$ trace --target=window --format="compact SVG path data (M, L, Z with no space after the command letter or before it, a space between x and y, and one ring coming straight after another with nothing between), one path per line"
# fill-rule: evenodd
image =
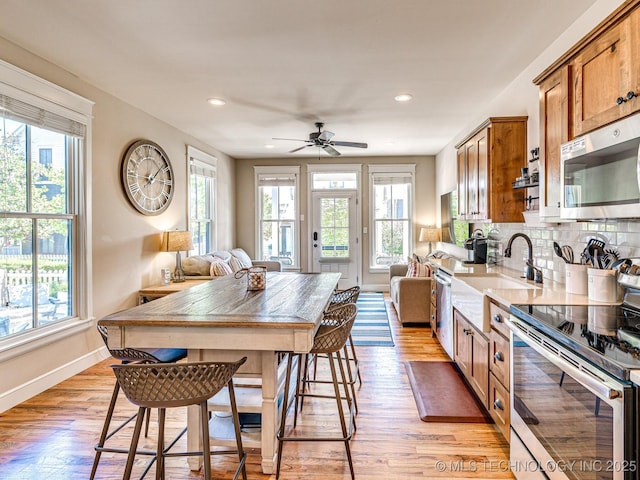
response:
M412 250L412 206L415 165L371 165L369 169L372 212L372 219L370 269L387 269L389 265L404 261L410 254Z
M189 254L200 255L214 251L215 247L215 192L216 158L188 145L187 152L190 170L189 181L189 229L191 233L194 248Z
M297 269L299 265L298 246L299 242L298 201L298 189L299 167L255 167L255 171L257 190L257 258L265 260L278 260L283 264L283 268Z
M86 258L90 255L90 246L86 240L86 181L88 145L86 139L90 124L91 105L88 101L0 61L0 175L3 180L0 186L0 340L19 334L24 335L49 326L50 333L71 327L74 319L88 318L88 300L91 290L87 272ZM51 103L46 100L53 91L59 102ZM20 84L21 90L13 88L11 84Z

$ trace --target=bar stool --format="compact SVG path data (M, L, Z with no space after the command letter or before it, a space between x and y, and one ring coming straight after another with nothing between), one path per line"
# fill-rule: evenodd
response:
M108 335L106 327L98 325L97 328L112 357L122 362L122 364L137 363L174 363L187 357L187 350L175 348L149 349L135 349L131 348L115 349L108 348ZM94 447L96 452L94 458L90 479L93 480L95 476L101 456L101 452L118 453L129 453L128 449L105 447L105 442L123 428L137 416L137 413L127 419L117 427L113 431L109 432L110 425L120 389L120 384L116 381L107 412L101 435L98 442ZM150 410L146 410L146 414L145 437L148 433ZM155 455L155 452L143 451L138 452L144 455ZM149 470L155 458L147 466L143 475Z
M350 332L348 340L344 347L344 358L352 394L354 401L356 415L358 412L358 407L355 386L356 380L362 384L359 361L356 352L351 333ZM329 309L339 305L352 303L356 304L360 291L360 286L355 286L347 289L335 291L329 304ZM303 391L310 383L330 383L330 381L322 380L317 380L317 360L319 355L312 355L313 367L313 379L311 380L308 375L310 356L305 356L304 361L304 368L301 380ZM353 369L350 367L353 362Z
M242 473L242 478L246 480L246 453L243 448L238 414L232 377L247 358L243 358L235 362L196 362L153 364L127 364L113 365L112 369L121 388L131 403L140 407L130 447L123 479L130 478L142 426L144 409L159 408L159 426L156 456L157 461L156 472L156 480L165 479L165 457L202 455L204 459L204 479L211 479L211 455L238 453L239 463L234 476L234 480ZM168 452L172 445L165 449L164 444L164 429L166 408L181 407L199 404L200 410L203 451L195 452ZM237 450L211 451L209 435L209 419L207 400L216 394L226 385L228 389L236 439Z
M289 352L288 357L280 426L277 436L278 442L278 449L276 473L276 479L279 478L283 447L284 443L290 441L336 441L344 442L352 480L354 476L354 472L349 442L352 436L355 425L354 420L354 401L349 393L348 382L340 352L344 347L348 338L356 316L357 308L355 304L345 304L331 308L324 313L323 320L314 338L314 343L309 354L324 354L328 356L332 379L334 396L306 393L299 388L300 384L299 377L296 386L296 399L294 410L297 418L297 397L304 396L327 398L335 398L342 432L342 436L333 437L323 436L285 436L286 419L289 402L289 391L291 379L292 367L296 356L298 360L298 378L301 374L302 367L300 362L302 355ZM342 401L343 399L340 389L340 384L343 385L349 413L349 426L346 425ZM337 374L336 363L340 371L340 381Z

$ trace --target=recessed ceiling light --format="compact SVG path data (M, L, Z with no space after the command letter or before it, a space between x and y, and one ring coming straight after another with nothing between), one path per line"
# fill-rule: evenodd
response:
M217 98L213 97L215 98L210 98L206 101L210 104L216 106L222 106L226 104L226 103L227 102L220 98Z
M267 149L271 149L275 148L275 145L271 144L266 144L263 146Z
M412 95L407 93L403 94L400 94L394 97L394 100L398 102L407 102L411 100L412 99Z

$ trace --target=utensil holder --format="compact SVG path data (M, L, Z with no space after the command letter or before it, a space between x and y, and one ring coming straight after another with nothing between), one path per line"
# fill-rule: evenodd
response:
M599 269L588 268L587 272L588 276L588 298L591 300L605 302L618 302L622 292L617 281L617 270Z
M570 294L586 295L588 291L588 287L587 266L579 264L565 264L565 278L566 292Z

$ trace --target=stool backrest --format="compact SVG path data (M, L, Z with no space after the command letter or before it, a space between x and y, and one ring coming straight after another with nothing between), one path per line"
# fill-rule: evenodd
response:
M328 353L335 352L343 348L350 334L357 312L357 308L355 303L336 305L324 312L321 324L314 338L314 344L311 353Z
M340 305L343 304L356 303L360 292L360 286L355 286L353 287L339 291L335 291L332 298L330 302L330 306Z
M153 408L168 408L199 404L213 396L231 381L232 377L247 358L244 357L237 362L204 362L112 365L113 370L119 384L128 399L134 404L142 407Z
M108 344L108 335L106 327L98 324L97 328L101 336L111 355L116 359L126 362L143 362L158 363L160 360L156 357L147 351L130 348L116 349L110 348Z

